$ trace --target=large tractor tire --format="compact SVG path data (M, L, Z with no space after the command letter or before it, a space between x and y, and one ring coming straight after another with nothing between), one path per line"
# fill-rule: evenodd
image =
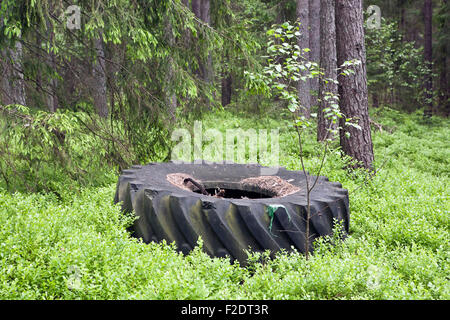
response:
M187 254L196 246L199 235L203 239L203 249L212 257L227 257L245 264L247 259L246 250L263 252L268 249L274 254L281 249L305 252L306 210L306 180L302 171L290 171L280 167L274 175L261 177L267 179L260 183L252 183L253 179L260 179L262 169L267 168L259 165L194 163L180 164L169 162L167 163L153 163L143 166L134 166L128 170L124 170L118 182L115 198L116 203L121 202L123 212L134 212L138 218L130 228L133 236L142 238L145 243L165 240L170 243L175 242L178 249ZM343 189L340 183L328 181L327 177L319 177L316 185L311 194L310 241L309 251L313 251L312 242L318 237L332 234L336 221L340 221L347 234L349 230L349 202L347 190ZM285 195L277 192L276 187L279 180L291 187ZM197 184L201 184L210 195L202 194L201 190L184 178L191 177ZM225 192L224 198L213 194L221 190ZM316 176L308 176L311 181L315 181ZM177 185L175 177L180 178Z

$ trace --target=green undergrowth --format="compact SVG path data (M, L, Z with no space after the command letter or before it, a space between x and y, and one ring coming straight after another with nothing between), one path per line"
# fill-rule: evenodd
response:
M257 254L251 255L248 267L244 268L225 259L212 259L201 251L201 243L188 257L178 253L172 245L164 243L147 245L129 236L126 230L133 218L120 213L119 206L112 203L116 185L86 188L74 194L71 200L62 200L53 195L0 192L0 298L5 299L450 299L449 202L449 120L436 118L424 123L419 113L407 114L388 109L381 109L371 113L371 118L382 125L382 132L374 128L373 135L377 174L371 179L364 171L349 172L343 168L346 161L341 159L336 143L334 143L321 174L341 183L349 190L351 211L350 234L345 241L323 239L316 244L316 251L308 261L299 253L280 253L276 259L271 260ZM236 115L225 110L203 117L203 126L223 131L229 128L280 129L280 164L290 169L299 170L298 147L289 119ZM321 147L311 132L305 141L306 167L313 175L320 165Z

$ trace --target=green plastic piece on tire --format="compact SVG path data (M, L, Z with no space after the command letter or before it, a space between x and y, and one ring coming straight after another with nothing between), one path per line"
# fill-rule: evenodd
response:
M267 207L267 211L270 218L271 218L269 226L269 232L273 233L272 232L272 225L275 213L279 208L281 208L285 209L286 212L290 222L291 220L291 218L289 212L284 205L270 205Z

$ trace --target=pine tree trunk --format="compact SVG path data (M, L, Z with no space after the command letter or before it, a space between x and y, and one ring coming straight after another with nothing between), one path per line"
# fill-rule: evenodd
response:
M444 41L441 43L440 54L440 67L439 86L440 90L439 95L439 109L441 113L446 116L450 116L450 100L449 102L450 94L450 87L448 81L448 65L447 61L448 57L448 43ZM445 34L446 30L449 30L448 19L442 19L439 27L439 31ZM448 13L446 12L447 4L447 0L443 0L441 4L442 8L441 9L444 15L448 16Z
M338 85L326 79L337 80L337 73L336 38L335 15L335 0L321 0L320 25L320 66L324 73L325 81L320 81L319 86L319 99L318 122L317 141L323 141L331 137L328 129L336 129L338 124L333 124L330 120L326 119L323 110L329 107L331 103L337 103L337 101L331 99L327 100L323 99L328 91L334 95L338 94Z
M321 36L320 31L320 25L321 21L320 18L321 4L321 0L310 0L309 5L309 25L310 23L309 38L310 58L313 62L319 63L320 59L320 40ZM317 105L317 96L319 89L319 78L314 78L310 80L310 88L314 93L311 98L311 106Z
M433 112L432 87L432 0L424 0L424 22L425 26L424 39L424 56L425 64L428 70L427 74L425 77L425 104L424 117L431 117Z
M57 78L52 75L49 81L48 89L46 94L47 106L48 110L53 113L59 108L59 103L57 93L58 82ZM48 65L52 70L53 72L57 72L56 56L52 49L48 54ZM48 19L47 22L47 27L49 34L49 41L52 45L54 41L54 36L53 27Z
M210 25L210 0L192 0L191 4L192 8L192 12L203 22ZM204 59L199 59L198 63L199 67L198 74L200 78L206 82L211 83L213 75L212 68L212 57L209 53L205 62Z
M107 118L109 114L108 106L107 101L106 72L105 63L104 57L105 57L102 35L101 35L96 39L94 40L94 44L96 52L96 62L93 69L93 84L92 88L93 92L93 101L95 109L98 115L103 118Z
M208 83L212 83L213 78L212 61L212 57L211 53L208 53L208 56L206 62L204 66L203 74L204 80ZM206 24L211 25L210 8L210 0L202 0L201 5L201 18Z
M374 158L368 110L368 97L366 67L366 56L364 40L363 17L363 13L361 0L340 0L336 2L336 28L337 58L338 66L340 66L346 61L356 59L360 61L360 64L352 67L355 73L346 76L338 75L339 84L338 89L340 97L340 109L345 119L351 119L361 127L361 131L351 126L346 126L342 118L340 124L342 128L340 131L340 144L344 153L356 160L360 162L357 166L362 166L367 169L372 169L372 165Z
M177 102L177 98L175 93L173 89L174 67L174 59L170 55L168 61L166 78L164 90L165 92L165 102L168 108L169 114L172 121L176 121ZM174 47L175 41L173 34L173 28L170 22L167 20L165 24L165 37L170 47Z
M6 47L0 51L0 65L1 69L0 86L0 103L4 105L17 104L26 105L26 96L24 78L22 66L22 45L20 41L16 41L13 48ZM4 21L3 16L0 16L0 29L3 29ZM0 7L2 1L0 0Z
M298 45L301 51L302 50L309 47L309 0L297 0L297 6L296 11L297 17L301 23L299 32L301 34L298 38ZM306 81L299 80L297 85L298 91L299 103L301 107L301 112L306 118L310 117L311 102L310 89L310 82L307 78ZM301 52L305 60L310 60L310 56L309 52Z
M398 0L398 6L400 11L399 16L400 14L399 21L399 31L402 31L400 32L405 33L405 0ZM404 41L404 37L402 35L402 41Z
M1 56L2 74L0 83L1 87L2 104L6 105L11 104L17 104L26 105L26 99L25 84L22 66L22 45L20 41L17 40L13 48L7 48L1 51Z
M210 0L201 0L200 15L201 13L201 20L209 25L211 23L210 14Z
M192 12L194 13L197 18L201 19L201 1L203 0L192 0L191 3Z
M439 80L440 84L440 88L439 103L441 112L446 116L450 116L450 104L449 100L450 96L449 93L450 89L448 84L447 69L447 44L443 44L441 55L441 68Z
M192 7L192 11L199 20L208 24L210 23L209 4L209 0L192 0L191 5ZM209 54L206 62L200 57L198 63L199 66L197 74L203 81L209 82L209 76L210 78L209 69L209 65L211 60L211 56Z
M372 96L372 102L373 102L372 106L375 108L379 108L379 100L378 95L377 93L373 93Z
M222 84L221 88L222 94L221 100L222 102L222 106L225 106L231 103L232 91L232 77L230 73L225 72L222 76Z

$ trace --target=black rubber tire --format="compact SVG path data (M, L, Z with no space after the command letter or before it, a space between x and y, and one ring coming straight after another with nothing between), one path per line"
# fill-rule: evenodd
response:
M167 181L166 176L171 173L187 173L206 184L234 185L245 178L259 176L262 168L268 168L257 165L232 164L178 164L170 162L167 163L154 163L144 166L134 166L128 170L124 170L118 181L114 203L122 202L122 211L133 212L139 217L130 229L133 236L142 238L145 243L164 240L170 243L175 241L177 248L187 255L196 245L198 237L202 237L204 250L212 257L230 257L232 262L236 259L244 265L248 257L244 250L263 251L269 249L272 254L282 249L289 250L295 249L301 252L305 252L306 208L306 181L303 173L279 168L275 175L301 188L298 192L279 198L244 199L217 198L182 189ZM342 221L345 233L349 232L349 206L348 193L339 182L331 182L325 177L320 177L311 195L311 208L310 231L311 239L332 234L335 220ZM286 210L281 207L274 212L273 219L269 217L267 209L269 205L282 205Z

